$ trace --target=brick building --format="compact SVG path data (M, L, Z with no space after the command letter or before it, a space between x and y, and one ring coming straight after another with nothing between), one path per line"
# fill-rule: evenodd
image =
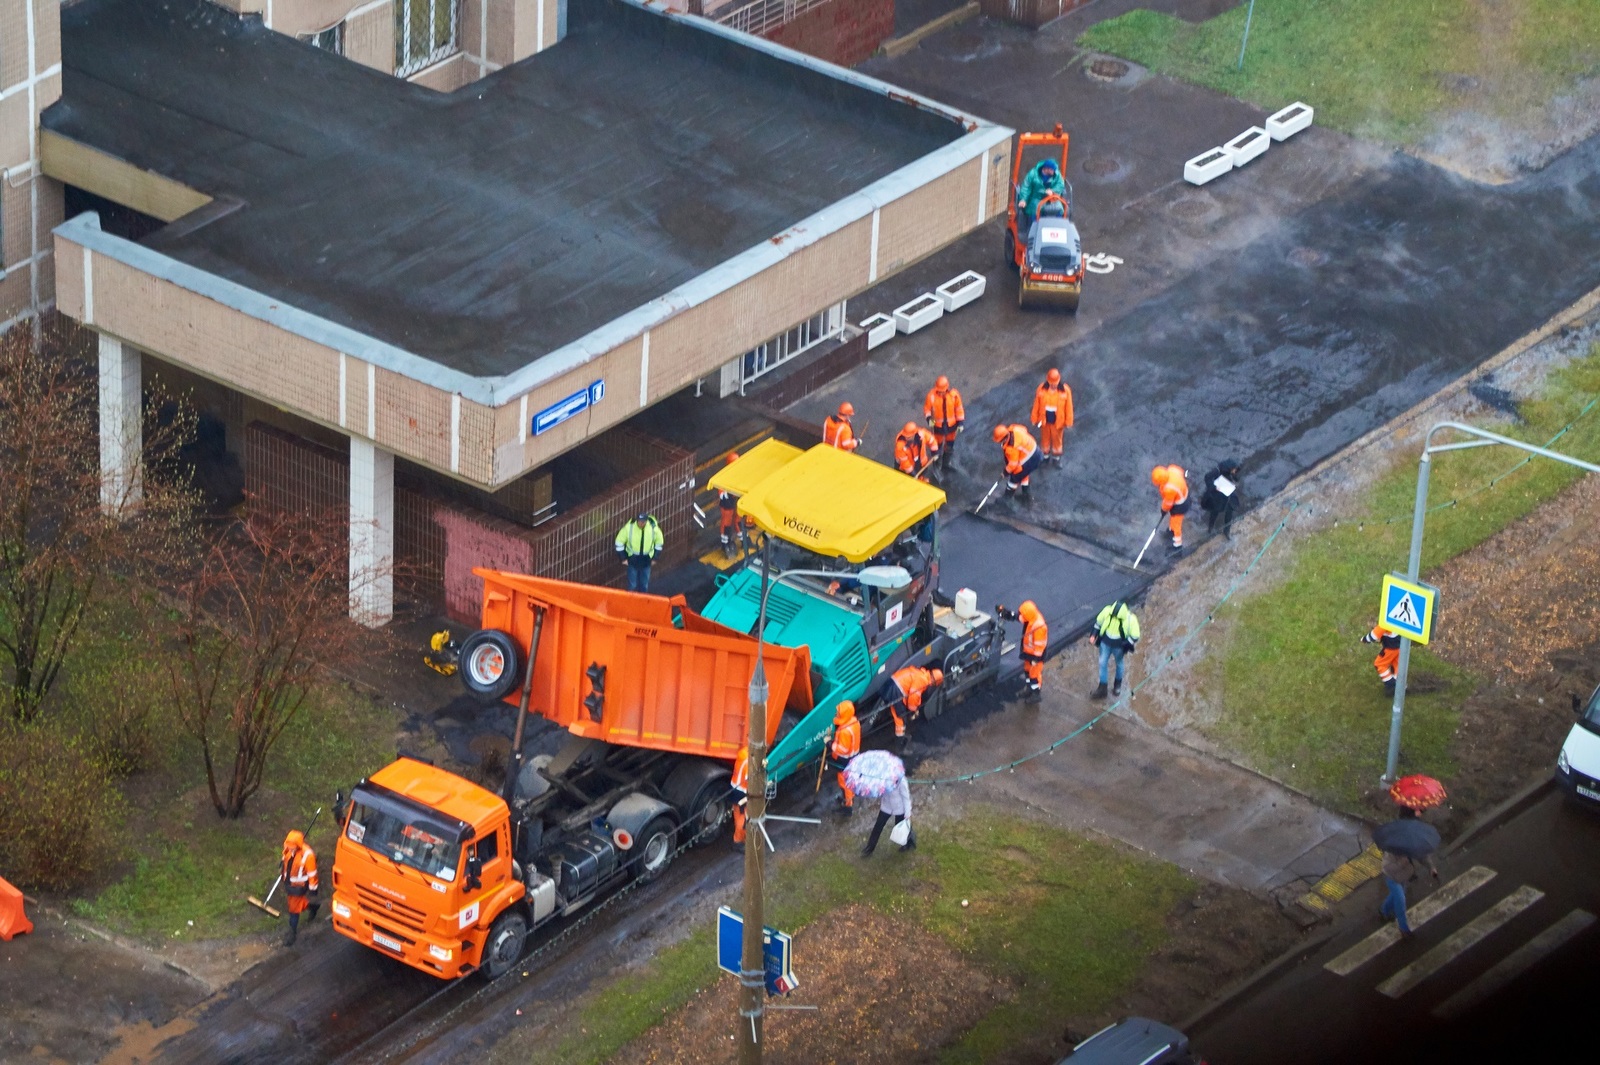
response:
M86 0L64 7L33 0L40 25L59 17L59 36L44 35L26 78L37 234L63 216L62 188L74 215L31 244L31 307L56 306L100 335L102 459L111 474L137 456L139 394L145 374L184 381L221 420L252 484L297 505L342 498L350 509L352 575L404 555L424 561L448 599L471 558L507 554L528 568L586 580L597 534L633 505L688 506L669 484L687 457L627 429L632 415L687 387L741 385L753 355L843 324L846 299L1003 211L1011 131L741 32L632 0L486 0L453 8L465 87L408 73L354 38L375 5L261 0L259 18L204 0ZM572 461L620 489L535 530L533 519L551 507L551 470ZM392 590L368 581L353 613L376 624L391 615ZM300 39L337 16L339 49Z

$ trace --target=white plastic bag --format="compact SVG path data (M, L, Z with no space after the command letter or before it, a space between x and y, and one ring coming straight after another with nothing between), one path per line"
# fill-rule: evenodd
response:
M911 825L909 817L895 824L890 834L890 839L894 844L904 847L908 842L910 837Z

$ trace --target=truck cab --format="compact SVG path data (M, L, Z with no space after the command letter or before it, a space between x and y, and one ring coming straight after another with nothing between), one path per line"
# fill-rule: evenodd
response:
M1600 687L1597 687L1585 703L1574 696L1574 707L1578 719L1569 732L1558 755L1556 780L1573 798L1588 805L1600 807Z
M336 931L441 977L456 977L484 967L501 968L516 962L531 916L523 902L529 893L513 860L510 810L501 798L462 778L411 758L401 758L355 786L341 817L341 831L336 845L331 906ZM532 899L533 912L554 910L553 885L539 885L547 897Z

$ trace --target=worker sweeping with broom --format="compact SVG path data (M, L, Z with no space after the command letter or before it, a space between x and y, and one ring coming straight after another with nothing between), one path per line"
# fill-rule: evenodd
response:
M299 830L291 830L286 836L283 844L281 868L288 901L288 929L283 940L286 947L293 946L297 936L300 915L307 912L307 924L314 920L320 905L320 893L316 853Z

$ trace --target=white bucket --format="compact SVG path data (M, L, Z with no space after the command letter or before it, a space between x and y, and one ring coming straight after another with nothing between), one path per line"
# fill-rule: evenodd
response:
M961 588L955 595L953 608L956 615L964 619L971 619L977 615L977 598L974 590L967 588Z

